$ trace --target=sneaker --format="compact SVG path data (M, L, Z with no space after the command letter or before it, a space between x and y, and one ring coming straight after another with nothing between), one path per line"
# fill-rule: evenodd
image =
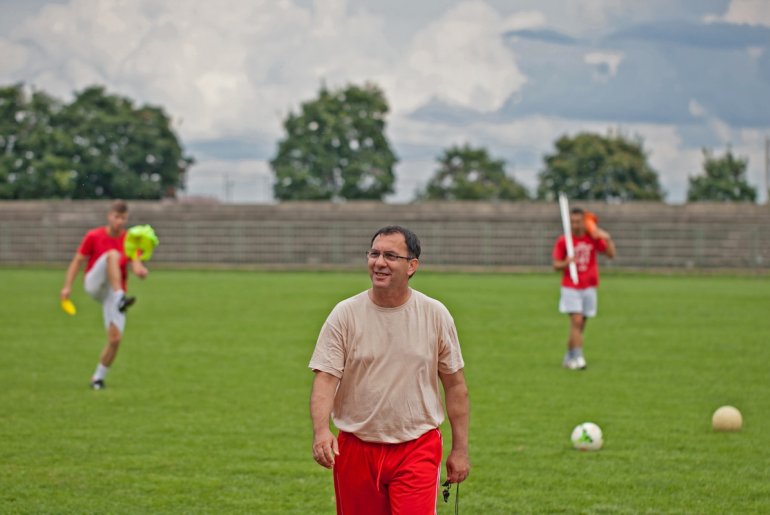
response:
M575 368L577 369L584 370L587 368L587 364L585 358L582 356L578 356L580 357L575 358Z
M100 379L96 380L92 380L91 383L91 389L96 390L102 390L106 388L106 385L104 381Z
M570 359L565 359L563 363L563 367L567 369L572 370L578 369L577 359L575 358L568 358Z
M136 297L123 295L120 300L118 304L118 308L119 312L123 313L131 306L136 302Z

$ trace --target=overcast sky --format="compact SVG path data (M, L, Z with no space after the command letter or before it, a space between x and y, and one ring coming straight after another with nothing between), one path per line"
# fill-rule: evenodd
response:
M205 195L241 202L265 202L271 198L271 179L267 162L274 155L285 115L316 95L321 83L333 88L372 80L383 88L389 101L388 135L400 160L397 166L397 191L388 201L409 202L436 169L436 157L449 145L467 143L487 147L495 158L505 159L510 174L533 190L545 155L559 136L588 130L604 134L610 129L641 137L671 203L685 200L688 176L702 173L702 147L722 154L727 146L749 160L749 179L764 200L765 139L770 133L770 0L219 0L0 0L0 84L23 82L65 99L89 85L99 84L139 102L163 106L172 117L186 150L198 160L188 176L187 195Z

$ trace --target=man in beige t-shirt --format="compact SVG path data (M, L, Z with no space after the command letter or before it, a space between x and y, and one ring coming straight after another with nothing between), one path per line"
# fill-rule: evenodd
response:
M403 227L389 226L381 229L373 236L367 256L372 288L339 303L328 317L321 331L309 366L315 373L310 403L313 426L313 456L320 465L333 469L338 514L434 514L441 470L441 437L437 427L444 421L444 410L438 381L443 387L452 434L452 449L447 459L447 479L453 483L463 482L469 474L468 440L469 400L463 372L464 364L454 323L448 311L440 302L410 288L408 282L419 266L420 244L415 234ZM340 432L336 438L329 427L330 417Z

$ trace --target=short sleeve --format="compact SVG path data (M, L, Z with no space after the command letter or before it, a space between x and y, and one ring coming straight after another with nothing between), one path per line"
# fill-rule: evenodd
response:
M86 256L91 256L94 252L94 237L92 232L88 232L84 237L76 253Z
M439 318L439 348L438 371L445 374L453 374L464 368L464 361L462 356L458 334L454 321L449 312L442 304L438 314Z
M566 258L567 254L566 245L566 241L564 236L560 236L555 243L552 253L552 258L556 260L562 260Z
M595 240L596 251L604 253L607 250L608 246L606 240L600 238Z
M345 366L345 334L341 307L339 305L334 308L322 327L312 356L309 364L309 368L325 372L330 374L338 378L342 377Z

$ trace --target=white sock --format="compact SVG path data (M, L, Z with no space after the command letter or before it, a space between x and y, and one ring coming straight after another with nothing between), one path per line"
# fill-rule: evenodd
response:
M109 370L109 366L108 368L100 363L97 366L93 376L92 380L96 381L97 380L103 380L106 376Z
M110 305L114 306L117 309L121 300L125 293L122 289L120 290L115 290L110 293L109 301Z

